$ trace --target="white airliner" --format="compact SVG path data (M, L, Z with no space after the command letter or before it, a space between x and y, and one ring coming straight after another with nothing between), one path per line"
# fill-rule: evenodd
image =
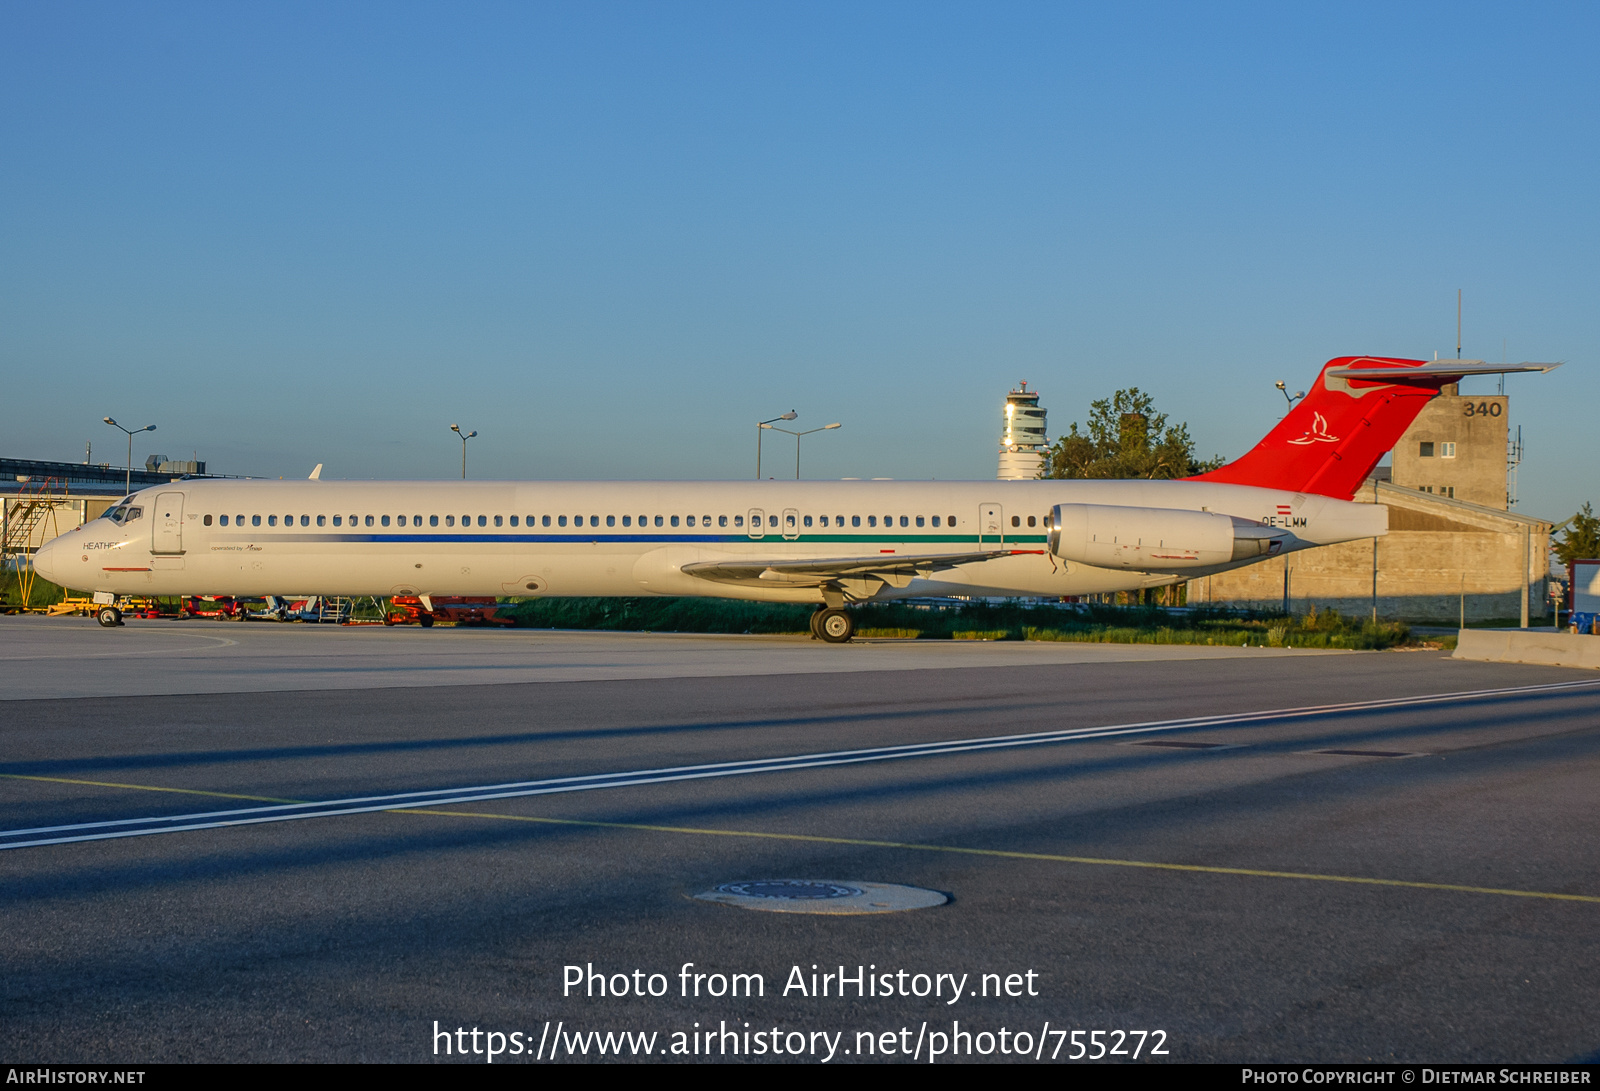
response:
M1217 470L1184 480L1065 480L953 482L390 482L182 480L133 493L101 517L44 545L33 559L37 572L62 586L93 592L102 625L118 625L117 596L199 594L253 597L279 593L366 596L535 596L699 596L818 605L811 629L827 642L847 641L855 628L846 604L918 596L1058 596L1141 589L1235 568L1283 553L1387 533L1387 508L1349 500L1429 398L1465 375L1549 369L1555 365L1346 357L1329 361L1308 395L1250 453Z

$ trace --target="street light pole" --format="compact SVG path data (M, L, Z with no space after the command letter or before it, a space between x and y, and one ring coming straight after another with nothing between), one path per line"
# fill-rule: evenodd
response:
M466 470L466 448L467 440L475 437L479 434L474 430L468 433L463 434L460 429L458 424L452 424L450 429L460 437L463 443L462 464L462 479L465 480L467 475Z
M790 421L797 419L797 412L792 409L786 413L767 421L758 422L758 448L756 468L756 480L761 480L761 462L762 430L770 427L775 422L779 420Z
M128 437L127 470L125 477L125 494L131 494L131 441L133 435L143 432L156 430L156 426L151 425L135 430L130 430L119 424L112 418L106 417L103 422L125 432Z
M763 424L762 427L790 434L796 438L796 480L800 479L800 437L821 431L836 429L842 427L841 423L836 422L826 426L799 432L775 427L769 423Z

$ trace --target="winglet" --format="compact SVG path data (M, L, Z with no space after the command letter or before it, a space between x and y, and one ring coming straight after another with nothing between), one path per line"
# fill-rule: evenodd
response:
M319 463L315 467L310 474L308 480L319 480L323 468L323 464Z

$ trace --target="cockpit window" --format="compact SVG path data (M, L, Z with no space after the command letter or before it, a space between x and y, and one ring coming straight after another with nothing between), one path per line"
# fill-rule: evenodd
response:
M131 507L132 498L128 497L104 513L104 517L115 524L120 525L128 518Z

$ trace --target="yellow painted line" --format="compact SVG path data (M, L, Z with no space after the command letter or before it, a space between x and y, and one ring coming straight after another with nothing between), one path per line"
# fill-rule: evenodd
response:
M1600 896L1366 877L1116 859L813 835L607 822L491 813L404 808L380 813L472 818L594 828L894 849L1008 859L1194 873L1338 883L1600 904ZM177 788L0 773L1 778L293 804L306 801Z
M9 774L0 774L0 778L53 783L194 795L220 798L279 803L298 803L304 801L200 790L63 778Z
M1600 896L1364 877L1089 857L811 835L634 824L486 813L424 810L416 809L410 813L694 835L758 839L894 849L1062 863L1280 879L1289 879L1468 893L1600 904Z

